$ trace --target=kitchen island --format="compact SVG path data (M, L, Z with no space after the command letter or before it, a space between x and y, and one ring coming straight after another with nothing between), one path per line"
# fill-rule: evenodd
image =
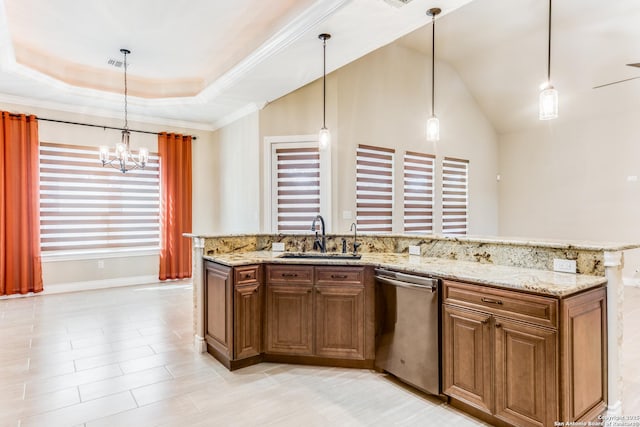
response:
M453 403L478 416L487 415L492 422L528 425L551 425L552 420L590 420L611 401L611 350L611 340L607 341L607 301L605 295L611 291L611 279L620 279L621 251L634 245L599 245L517 241L499 242L494 239L429 239L407 236L363 237L364 251L360 260L307 259L283 258L277 253L261 250L275 241L284 242L288 250L299 250L304 236L241 236L195 237L194 270L196 343L202 337L198 350L207 349L231 368L266 360L362 367L373 367L375 324L373 268L378 267L436 277L444 279L442 302L442 391ZM228 340L230 347L217 350L206 320L209 302L225 300L227 322L213 334ZM563 256L576 259L580 274L557 273L539 267L553 258ZM218 273L218 296L208 302L207 284L210 270L204 266L226 269L228 280ZM328 329L322 319L330 312L341 320ZM407 245L418 243L423 256L406 255ZM233 280L242 282L242 271L248 271L247 281L238 288ZM504 364L500 361L516 359L533 363ZM587 336L579 335L583 330L600 331ZM317 281L321 274L338 279ZM528 258L535 268L521 266ZM297 273L287 273L287 268L298 268ZM329 334L332 330L353 332ZM286 275L275 278L273 271ZM338 274L331 274L332 269L341 269ZM522 379L513 383L514 376Z

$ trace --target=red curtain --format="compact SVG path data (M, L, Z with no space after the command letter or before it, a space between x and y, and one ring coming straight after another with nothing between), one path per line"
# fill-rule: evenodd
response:
M39 185L39 145L37 120L35 116L17 115L2 111L0 125L0 295L23 294L30 292L39 292L43 290L40 244Z
M183 237L182 233L190 233L192 229L192 161L191 136L161 133L158 138L158 149L160 158L161 190L160 224L161 232L161 244L159 278L161 280L186 278L191 277L191 239Z

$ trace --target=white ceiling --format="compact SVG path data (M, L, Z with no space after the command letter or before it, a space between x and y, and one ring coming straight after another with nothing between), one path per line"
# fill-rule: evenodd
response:
M547 0L414 0L398 9L384 0L236 0L229 2L214 0L121 0L99 1L55 0L0 0L0 101L119 118L123 115L123 70L107 64L109 58L121 60L120 48L129 48L129 110L131 119L201 129L215 129L322 76L322 43L316 36L324 31L333 34L327 45L327 67L329 72L405 35L401 43L430 55L431 28L425 11L433 6L445 9L438 19L436 56L456 69L498 132L502 133L544 124L537 120L538 87L546 78ZM560 118L553 123L640 108L640 79L595 90L593 86L640 75L640 69L624 66L640 61L640 0L556 0L553 5L552 81L560 93Z
M382 0L235 0L228 2L205 0L125 0L95 1L59 0L0 0L0 101L121 118L123 107L123 69L106 64L109 59L121 60L120 48L130 49L128 75L130 119L203 129L213 129L237 118L320 77L322 73L322 43L317 36L324 31L333 35L327 43L327 70L331 71L430 22L424 11L433 6L434 0L414 0L399 9ZM447 0L443 15L472 0Z
M536 126L546 126L573 120L599 117L631 110L640 111L640 79L593 90L594 86L640 75L640 69L624 65L640 62L640 0L559 0L553 1L551 79L559 94L559 119L548 122L538 121L537 101L540 84L546 81L547 65L547 42L548 2L543 0L476 0L443 18L436 23L436 57L452 64L498 132L503 133ZM426 26L408 35L399 42L430 55L431 26Z

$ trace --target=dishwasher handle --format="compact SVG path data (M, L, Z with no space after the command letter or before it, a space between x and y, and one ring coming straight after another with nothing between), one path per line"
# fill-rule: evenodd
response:
M429 285L423 284L419 284L411 283L382 276L376 276L376 280L382 283L388 284L394 286L405 288L420 290L425 291L427 290L433 293L437 291L437 279L427 279L433 282Z

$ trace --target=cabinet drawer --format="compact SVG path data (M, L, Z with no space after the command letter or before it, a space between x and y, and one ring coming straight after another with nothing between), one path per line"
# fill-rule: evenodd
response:
M267 282L272 283L288 283L313 284L313 266L289 266L267 265Z
M235 285L246 283L253 283L259 281L259 266L255 265L251 266L235 267Z
M340 284L364 284L364 268L358 267L316 267L316 284L329 284L333 283Z
M558 302L555 298L532 295L520 292L492 288L479 285L467 284L444 280L444 287L443 302L480 310L538 324L544 326L556 328L557 323Z

